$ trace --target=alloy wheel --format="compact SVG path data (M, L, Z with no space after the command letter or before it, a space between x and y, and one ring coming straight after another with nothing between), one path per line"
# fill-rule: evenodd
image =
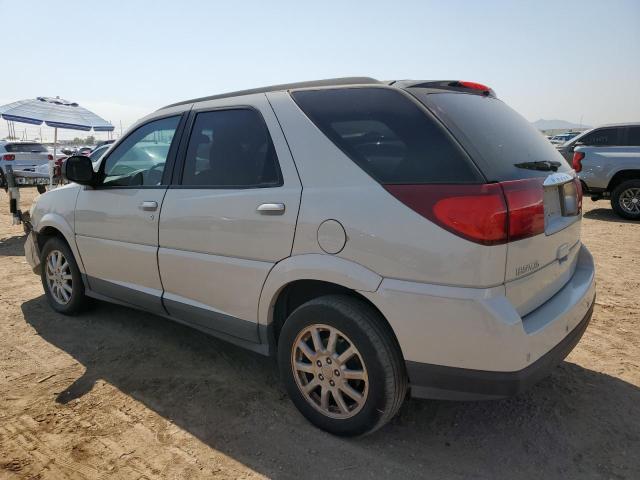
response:
M353 417L362 409L366 402L369 390L369 384L366 366L360 353L354 344L344 333L332 326L321 324L313 324L303 329L294 341L291 356L291 365L296 383L305 400L318 411L331 418L344 419Z
M625 190L620 194L619 199L619 204L622 209L626 212L630 214L636 215L640 214L640 188L634 187Z
M71 269L70 265L62 252L58 250L52 250L47 256L45 263L45 272L47 284L49 291L56 302L62 305L66 305L70 301L73 290L73 285Z

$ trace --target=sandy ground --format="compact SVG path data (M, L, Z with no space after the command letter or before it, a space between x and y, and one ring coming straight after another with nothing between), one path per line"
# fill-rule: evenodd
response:
M0 478L61 479L100 478L320 478L612 478L640 478L640 275L640 224L620 221L605 202L586 202L582 236L597 260L598 298L593 321L577 348L551 376L526 393L509 400L475 403L410 400L391 424L369 437L347 440L333 437L310 426L296 411L279 384L273 362L171 322L133 310L101 303L90 312L70 319L48 309L39 279L32 274L22 255L24 238L21 227L10 227L4 191L0 195ZM22 205L28 205L33 195L25 191Z

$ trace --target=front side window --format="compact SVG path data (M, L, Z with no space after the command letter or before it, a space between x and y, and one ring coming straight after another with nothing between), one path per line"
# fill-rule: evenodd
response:
M185 159L182 186L200 186L212 188L261 188L282 185L281 175L275 150L266 126L259 113L251 109L232 109L198 113L193 126Z
M163 174L170 147L181 117L177 116L153 121L138 128L117 146L104 161L103 176L103 186L156 186L161 184Z
M606 129L598 129L582 137L578 142L588 146L616 146L620 144L620 129L616 128L608 128Z

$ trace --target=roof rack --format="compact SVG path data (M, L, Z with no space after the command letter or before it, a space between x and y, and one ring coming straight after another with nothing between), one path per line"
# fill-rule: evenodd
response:
M338 78L310 81L292 83L276 85L246 90L237 91L192 99L175 103L162 107L160 110L176 106L206 101L247 95L254 94L293 89L315 87L336 86L362 84L384 84L374 78L366 77L345 77L343 78Z

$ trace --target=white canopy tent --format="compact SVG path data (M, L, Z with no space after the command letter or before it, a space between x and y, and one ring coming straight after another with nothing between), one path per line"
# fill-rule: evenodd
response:
M27 99L0 106L0 116L7 121L39 125L45 124L54 128L54 147L53 160L49 162L50 185L53 186L53 168L56 157L58 128L84 131L109 132L114 130L114 126L99 116L75 103L56 97L38 97L34 99Z

